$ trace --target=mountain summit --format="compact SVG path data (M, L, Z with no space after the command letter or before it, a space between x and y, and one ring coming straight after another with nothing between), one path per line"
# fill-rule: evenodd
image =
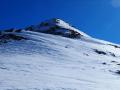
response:
M1 30L0 33L0 90L120 90L120 45L105 41L93 38L79 30L73 27L67 23L62 20L58 19L50 19L52 20L47 20L37 25L33 25L23 29L13 29Z
M43 22L38 25L34 25L26 28L28 30L39 32L47 33L52 34L59 35L71 38L80 38L82 36L90 37L88 35L77 29L73 27L64 21L63 20L54 18L54 19L47 20Z

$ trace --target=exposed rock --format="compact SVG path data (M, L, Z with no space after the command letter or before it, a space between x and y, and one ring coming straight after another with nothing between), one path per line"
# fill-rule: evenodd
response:
M99 54L106 55L108 54L106 52L95 49L94 50L95 52Z

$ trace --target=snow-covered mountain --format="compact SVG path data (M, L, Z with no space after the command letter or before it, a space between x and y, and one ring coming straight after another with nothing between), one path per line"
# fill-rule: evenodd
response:
M30 26L24 29L17 29L1 30L0 33L0 90L120 90L120 84L119 86L120 80L120 46L116 44L109 42L93 38L92 37L77 29L73 27L67 23L62 20L58 19L52 19L42 22L41 24L35 25Z

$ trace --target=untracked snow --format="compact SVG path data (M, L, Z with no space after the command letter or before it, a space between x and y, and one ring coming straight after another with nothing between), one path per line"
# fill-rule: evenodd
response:
M18 40L7 36L7 39L5 36L5 40L10 39L5 42L2 41L0 44L0 90L120 90L120 76L118 72L120 69L120 50L119 45L104 41L92 38L86 34L83 34L86 36L84 36L79 39L75 39L64 37L57 35L47 34L34 31L24 30L20 31L22 32L12 32L13 35L24 37L24 38Z

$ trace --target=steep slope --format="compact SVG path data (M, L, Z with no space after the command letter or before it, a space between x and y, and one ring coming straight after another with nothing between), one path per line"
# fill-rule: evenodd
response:
M34 26L34 29L31 30L12 30L8 32L8 30L6 33L6 30L1 32L0 39L0 90L119 90L120 88L120 75L119 77L120 71L120 49L119 45L118 45L108 42L96 39L93 38L88 35L81 32L78 32L82 35L79 39L78 37L73 39L70 37L71 38L62 37L57 34L58 35L51 35L54 33L50 34L42 33L40 31L45 29L35 29L35 28L39 26ZM65 29L69 31L69 29L64 27L64 29Z
M54 19L47 20L43 22L38 25L33 25L26 28L27 29L33 31L47 33L52 34L59 35L72 38L80 38L81 36L90 37L88 35L77 29L73 27L67 23L60 19L58 19L54 18Z

